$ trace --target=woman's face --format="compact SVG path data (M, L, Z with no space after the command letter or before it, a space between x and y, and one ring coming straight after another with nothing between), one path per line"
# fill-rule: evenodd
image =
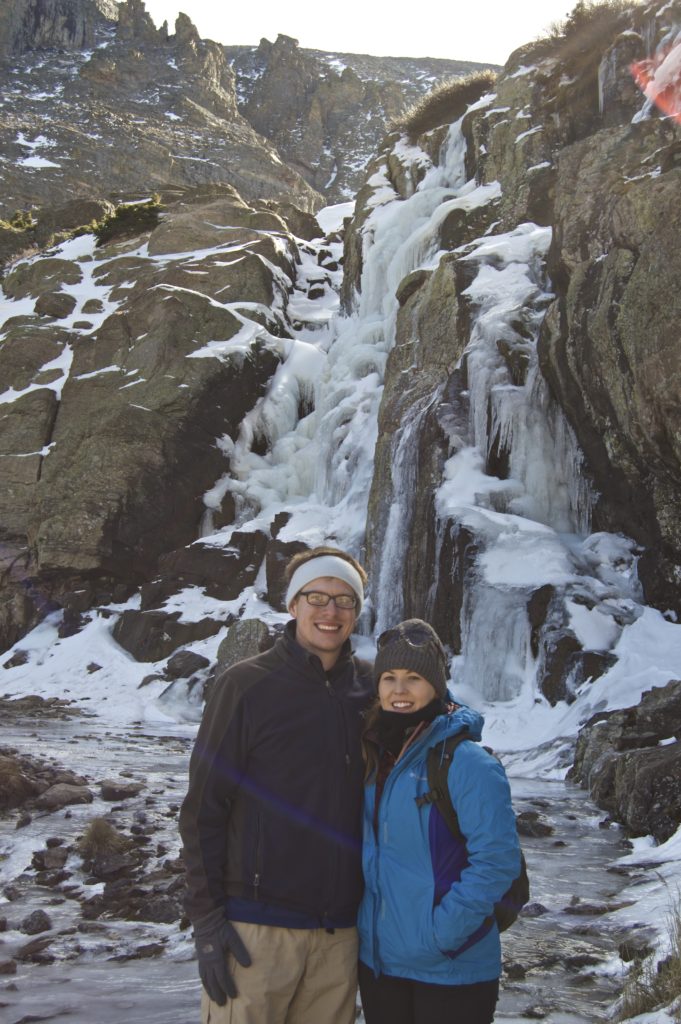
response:
M435 689L424 677L410 669L394 669L381 673L378 686L378 694L382 710L407 713L416 711L426 706L436 697Z

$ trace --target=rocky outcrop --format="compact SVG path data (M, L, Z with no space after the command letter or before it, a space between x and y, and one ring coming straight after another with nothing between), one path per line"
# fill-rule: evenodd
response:
M52 7L69 7L87 13L88 39L80 45L75 40L67 55L56 38L37 63L32 49L20 48L0 69L0 83L12 96L11 107L4 108L0 136L2 154L0 216L11 217L15 211L55 204L57 193L62 201L125 194L140 197L168 185L193 186L205 183L230 183L249 199L283 198L310 212L322 205L319 195L293 170L284 164L273 147L237 111L233 73L219 44L201 38L187 15L179 15L172 35L165 26L157 30L141 0L128 0L120 6L119 21L103 19L90 0L53 0ZM11 0L6 14L19 17L23 0Z
M671 124L654 120L627 127L607 129L562 151L558 160L555 197L555 241L550 269L560 297L546 319L541 342L542 367L579 437L600 496L594 519L601 528L622 531L636 539L646 549L638 569L649 600L663 608L680 609L681 539L678 528L681 469L681 436L678 429L678 380L681 373L681 358L676 340L681 304L675 284L681 270L674 224L669 215L681 183L681 169L675 165L676 131Z
M71 804L90 803L93 798L86 779L71 771L53 766L27 755L22 755L9 748L0 748L0 812L19 807L31 808L35 807L42 810L56 810Z
M254 405L280 360L278 337L287 333L286 304L296 273L297 247L277 212L248 207L232 189L190 192L169 207L152 233L96 248L90 235L48 257L17 265L4 281L5 294L20 303L23 314L7 321L0 345L1 376L5 386L0 435L4 486L0 514L2 526L2 643L5 648L57 603L71 607L76 617L95 602L130 592L130 585L152 580L160 565L161 577L145 591L144 609L155 609L170 592L211 579L221 552L209 556L207 565L198 564L199 548L182 548L196 537L205 508L201 496L229 465L217 442L236 433L243 416ZM228 554L222 596L237 596L244 584ZM37 309L45 295L70 298L69 309ZM242 564L254 576L262 554L246 553ZM177 624L175 645L189 639ZM176 551L159 564L160 554ZM166 645L159 658L175 649Z
M633 836L653 835L660 844L670 838L681 824L681 682L675 681L665 686L646 691L639 705L618 711L594 715L580 731L573 766L567 777L588 789L593 799L615 819L624 823Z
M372 152L381 128L380 120L394 116L404 107L404 92L396 82L365 82L348 66L338 73L322 61L298 47L297 40L280 34L274 45L263 39L252 58L253 66L263 69L249 89L249 95L243 106L243 114L257 130L275 144L288 164L296 168L315 189L328 195L331 200L348 199L353 193L354 181L348 179L348 161L360 162L363 149Z
M272 142L289 165L297 170L315 190L325 195L329 204L352 199L363 181L365 165L376 151L389 122L426 93L439 81L490 66L467 61L372 57L367 55L326 53L300 48L296 39L280 34L274 43L262 38L258 48L225 46L235 71L240 110L255 129Z
M264 39L259 47L226 47L201 38L187 14L179 14L172 34L166 24L157 30L142 0L7 0L0 12L0 80L13 100L5 109L0 130L2 151L0 216L11 217L16 210L53 204L57 188L61 197L96 198L113 192L142 194L167 185L191 186L206 182L230 182L248 199L285 198L306 212L319 208L321 192L332 202L351 199L361 180L363 166L375 151L389 120L425 93L434 82L484 66L469 62L330 54L300 49L296 41L281 35L273 45ZM4 240L0 230L0 259Z
M119 5L111 0L6 0L0 11L0 58L21 53L25 51L57 48L63 50L89 49L94 45L96 30L108 21L115 21Z

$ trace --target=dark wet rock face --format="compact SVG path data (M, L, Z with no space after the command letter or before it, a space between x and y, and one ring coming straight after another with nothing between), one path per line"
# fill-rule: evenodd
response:
M668 214L678 193L681 171L674 163L677 144L674 128L657 120L629 127L613 127L563 150L558 160L555 194L555 239L551 271L559 296L545 323L540 348L542 366L579 439L600 495L595 516L597 529L622 530L647 548L639 569L648 599L662 607L679 609L678 566L681 560L677 519L681 450L677 426L679 357L675 334L681 308L677 289L672 285L678 274L678 249L673 221Z
M108 0L35 0L7 0L0 10L0 55L16 54L27 50L56 48L66 50L91 48L94 43L96 29L104 25L107 17L113 16L114 4Z
M594 800L617 820L623 822L634 836L652 834L660 844L670 838L681 824L681 723L681 683L676 681L646 692L638 706L594 716L579 733L574 764L568 776L588 788Z
M195 538L205 509L200 495L222 475L227 463L216 442L223 436L235 437L244 414L256 403L280 360L273 333L269 342L229 351L228 341L239 333L241 322L216 299L227 290L236 298L270 310L265 323L278 335L285 329L282 314L296 270L297 247L283 220L272 211L257 212L225 185L207 195L191 194L170 209L148 243L157 252L174 254L170 260L126 257L127 243L98 250L96 268L75 260L49 257L16 267L4 282L9 294L37 299L88 275L112 297L111 314L98 316L99 327L91 336L60 328L58 320L35 313L6 330L0 342L0 365L6 385L28 393L5 405L0 431L0 452L6 472L0 507L3 536L0 571L0 645L6 647L59 604L73 616L62 628L75 632L83 625L78 616L94 604L124 599L126 587L158 577L145 593L146 607L154 607L182 586L206 585L214 596L233 598L255 575L261 556L261 535L250 535L227 552L181 547ZM199 223L205 248L219 247L199 266L193 253ZM40 368L70 357L74 353L69 370L56 370L59 388ZM218 255L223 243L239 249L242 258L227 262ZM202 346L222 344L226 352L213 354Z
M159 577L142 588L142 610L158 607L172 594L186 587L201 587L207 596L226 601L236 599L243 590L254 582L268 539L260 532L243 533L233 531L227 549L197 542L180 550L171 552L161 557L158 564Z

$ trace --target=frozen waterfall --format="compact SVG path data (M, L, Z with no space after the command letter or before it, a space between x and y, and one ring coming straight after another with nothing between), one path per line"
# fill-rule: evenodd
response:
M581 454L563 414L551 398L537 364L537 337L551 294L545 268L551 230L529 223L496 234L494 221L486 234L453 253L470 282L461 297L469 306L469 330L459 376L465 382L456 398L467 419L451 434L440 483L433 496L437 558L446 523L465 528L475 537L476 556L464 582L457 633L462 639L455 661L456 687L482 701L510 701L537 693L541 663L527 610L532 593L548 585L567 595L577 585L593 606L606 596L611 602L628 601L631 594L598 580L598 573L577 554L589 531L590 493L581 471ZM282 345L284 358L267 393L244 422L238 439L229 448L232 468L216 491L232 490L239 502L238 529L268 529L275 514L286 511L290 518L278 536L282 540L335 543L362 555L387 357L396 340L398 309L396 290L405 276L418 269L434 270L442 257L441 225L452 210L473 211L499 199L499 186L465 179L466 144L459 121L449 128L437 161L402 139L391 154L421 180L405 197L393 186L386 159L367 182L372 190L361 228L362 258L361 285L351 315L335 314L312 330L308 324ZM383 629L405 614L401 585L412 519L419 437L425 415L442 401L445 379L411 404L392 440L392 502L386 515L364 628ZM614 542L610 566L622 560L632 565L631 546ZM612 647L620 633L617 627L592 641L598 649ZM313 253L304 251L301 278L317 269ZM568 601L560 628L572 629ZM433 575L432 596L440 566L423 567Z

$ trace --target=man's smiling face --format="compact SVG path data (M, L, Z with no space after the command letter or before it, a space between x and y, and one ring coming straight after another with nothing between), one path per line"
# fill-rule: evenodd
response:
M356 609L339 609L332 600L324 607L310 605L304 595L300 594L292 602L289 610L296 621L296 640L303 647L320 658L325 669L330 669L336 662L344 643L350 636L354 628L356 617ZM313 591L334 597L342 595L355 596L350 585L334 577L319 577L304 586L305 593Z

